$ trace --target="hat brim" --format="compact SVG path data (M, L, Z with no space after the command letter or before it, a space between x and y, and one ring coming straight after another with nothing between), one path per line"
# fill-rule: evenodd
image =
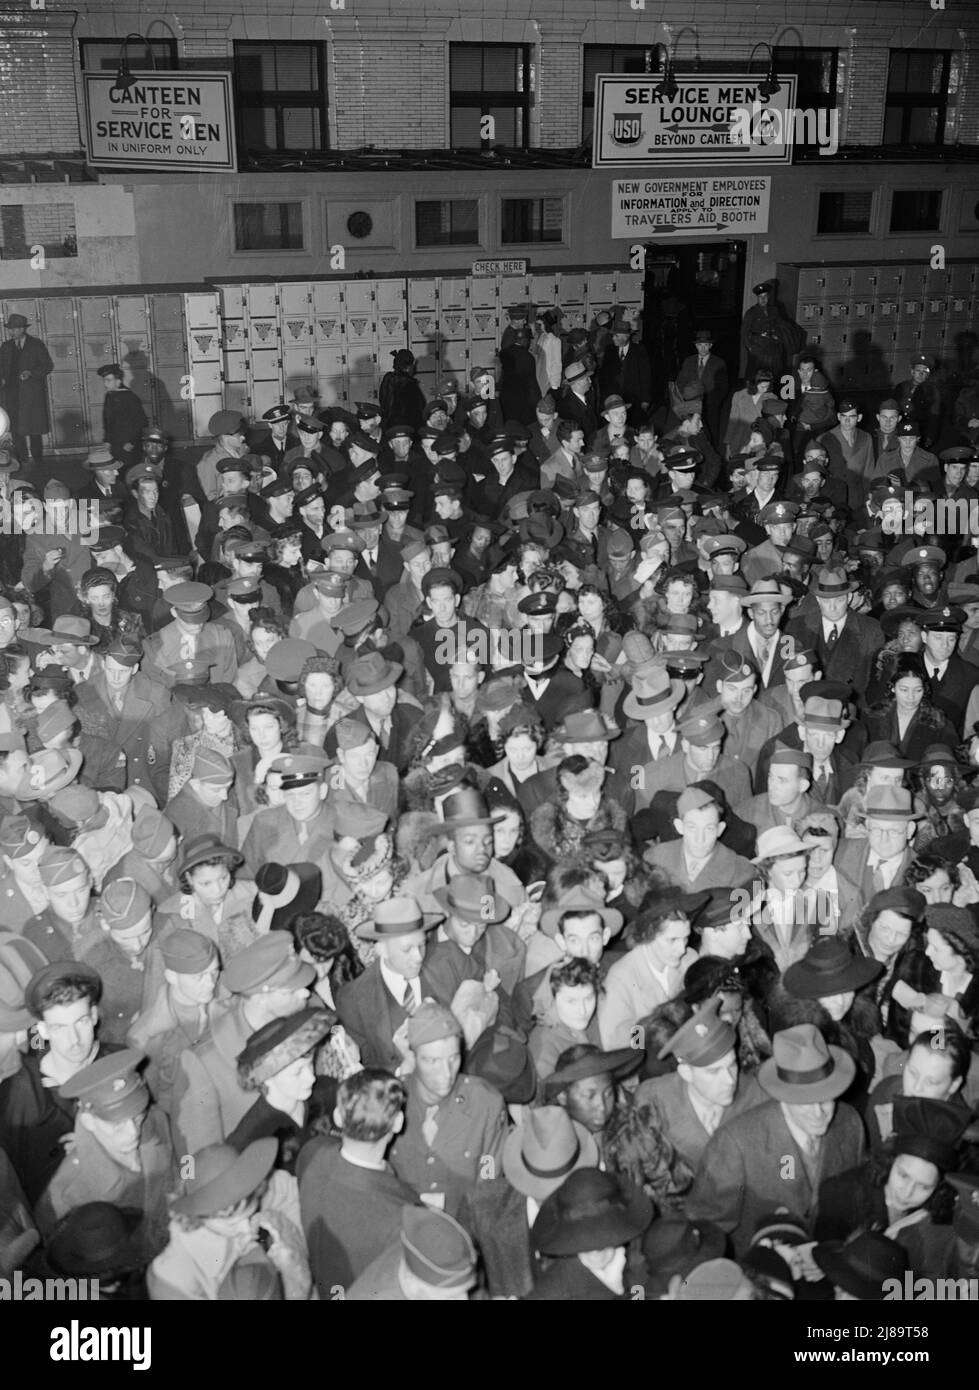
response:
M866 957L854 957L839 974L828 977L821 977L801 960L788 967L783 977L783 984L788 993L798 998L811 999L823 998L858 990L875 979L882 973L883 967L876 961Z
M833 1071L827 1076L811 1084L785 1082L777 1075L777 1066L774 1058L769 1058L759 1066L757 1075L759 1083L768 1095L777 1100L791 1102L812 1103L840 1098L850 1086L856 1073L856 1064L852 1057L840 1047L830 1044L829 1051L834 1063Z
M883 1276L880 1281L870 1280L856 1272L843 1257L845 1242L839 1240L824 1242L816 1245L812 1252L814 1261L830 1281L860 1301L883 1301L883 1284L889 1276Z
M553 937L556 933L560 919L567 911L578 911L585 913L595 913L601 917L604 927L613 935L620 931L624 923L624 916L618 909L599 906L567 904L559 907L551 908L542 913L540 921L540 930L546 935Z
M94 636L84 636L55 632L51 630L43 630L43 636L40 630L34 629L36 635L32 638L36 644L43 647L50 648L60 645L73 645L89 647L95 647L100 639Z
M62 751L68 760L68 765L58 776L41 788L28 787L18 791L17 799L23 802L30 802L45 799L54 793L68 786L74 781L82 767L83 755L75 749L68 748Z
M542 1253L555 1256L571 1256L585 1251L605 1249L624 1245L645 1231L651 1222L653 1210L650 1200L641 1189L631 1189L625 1206L614 1209L605 1214L597 1214L573 1221L553 1207L543 1205L532 1231L532 1243Z
M687 692L682 682L672 678L669 692L664 692L662 699L653 704L642 706L638 704L638 698L632 689L625 698L622 707L625 716L644 723L649 717L677 707L685 697Z
M445 916L457 915L469 920L481 922L486 926L496 925L505 921L510 915L512 911L510 904L497 893L493 892L493 915L486 916L481 909L454 908L450 901L451 882L445 886L432 891L432 896L444 911Z
M388 669L383 679L365 683L357 681L354 675L349 676L347 684L347 692L356 697L362 697L377 693L397 684L404 671L403 664L393 661L387 661Z
M219 844L196 852L180 864L178 874L189 872L203 863L213 858L226 856L233 860L233 867L237 868L244 864L244 856L232 846Z
M420 930L428 932L433 929L444 920L444 914L424 912L421 916L421 920L403 924L393 924L382 931L378 932L372 922L365 923L356 929L356 935L363 940L382 941L410 934Z
M272 1170L278 1151L278 1140L274 1136L257 1140L246 1148L229 1168L196 1191L190 1192L174 1200L171 1210L182 1215L202 1217L211 1216L234 1206L251 1195Z
M575 1082L599 1075L608 1074L615 1080L625 1077L640 1065L645 1056L644 1050L629 1047L587 1055L552 1073L544 1082L545 1103L550 1103L568 1086Z
M524 1160L521 1147L523 1138L524 1126L519 1126L511 1130L504 1143L502 1161L504 1176L519 1193L541 1203L562 1185L569 1174L582 1168L598 1167L599 1158L598 1146L592 1134L576 1120L571 1120L579 1145L578 1156L572 1168L552 1178L542 1178L530 1172Z

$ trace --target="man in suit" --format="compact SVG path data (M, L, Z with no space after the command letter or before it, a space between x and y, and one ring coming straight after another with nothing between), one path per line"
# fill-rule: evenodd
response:
M376 958L359 977L342 988L337 994L337 1010L342 1024L359 1048L363 1065L396 1072L403 1066L407 1046L402 1027L422 1002L425 996L421 977L426 947L426 933L434 928L442 913L424 913L414 897L396 896L376 905L373 923L359 928L359 935L376 943Z
M665 872L670 883L688 893L696 893L709 888L747 884L755 875L751 863L720 843L720 837L726 828L719 807L706 790L688 785L680 794L677 804L677 816L673 823L680 839L663 842L646 852L645 859L647 863Z
M556 428L558 417L553 396L548 392L535 405L536 423L530 426L528 448L539 465L544 465L558 447Z
M381 1069L367 1068L341 1082L333 1119L341 1135L339 1142L331 1136L315 1136L301 1149L296 1167L302 1223L309 1251L311 1272L321 1299L334 1297L338 1289L347 1290L356 1278L400 1236L402 1208L419 1204L417 1195L394 1174L386 1157L392 1139L403 1130L406 1094L403 1083Z
M174 619L147 639L144 646L143 667L144 673L170 688L182 678L175 669L179 663L204 662L210 671L212 683L235 683L238 669L234 639L230 632L208 620L209 604L215 593L210 586L193 582L183 582L171 586L166 592L165 598Z
M822 568L817 574L813 590L819 609L819 619L807 618L791 622L786 632L797 644L815 653L816 663L827 680L849 683L858 691L865 691L870 682L877 653L883 645L883 634L877 621L850 610L850 595L859 586L841 569Z
M519 698L521 702L532 705L548 730L552 729L569 710L581 709L593 703L586 687L579 677L558 662L564 646L561 637L553 633L543 633L536 641L522 645L524 656Z
M838 1100L855 1078L855 1063L841 1048L827 1045L815 1024L804 1024L775 1033L772 1057L759 1067L758 1082L771 1099L723 1122L706 1146L685 1208L688 1218L695 1221L712 1220L730 1235L736 1257L745 1254L761 1216L775 1208L786 1207L812 1231L816 1216L819 1185L827 1178L857 1166L863 1158L865 1146L862 1125L856 1113Z
M967 616L965 610L958 607L946 606L922 616L923 653L925 669L931 681L931 699L936 708L943 711L961 736L964 731L965 712L977 678L976 667L957 654L957 648Z
M119 474L123 464L113 458L112 451L108 444L93 445L83 463L83 467L91 476L91 481L85 485L77 495L80 500L96 501L103 504L128 504L131 499L131 492L120 480Z
M685 687L682 681L672 679L660 663L650 661L637 666L633 672L629 688L622 705L623 716L632 722L611 750L610 765L616 773L631 777L634 769L670 756L678 749L680 739L675 716L677 707L685 697Z
M842 839L835 859L836 867L859 889L862 908L877 892L902 884L906 870L913 857L910 845L915 833L917 818L913 810L911 793L902 787L890 785L873 785L867 790L865 817L866 839Z
M816 805L834 807L838 805L843 793L851 787L856 777L857 769L855 761L839 747L846 734L848 722L844 700L822 696L807 688L804 697L804 722L798 726L802 749L812 756L812 772L809 791L811 799Z
M43 460L43 436L51 429L47 402L46 379L53 370L53 363L45 343L27 333L28 320L21 314L11 314L4 325L10 336L0 347L0 399L10 418L10 427L19 461L26 464L28 443L31 458L36 465Z
M240 1085L236 1060L251 1035L272 1019L292 1016L307 1005L308 990L316 975L313 966L298 959L288 933L272 930L241 950L226 966L221 981L233 998L196 1043L181 1054L173 1086L171 1116L175 1150L180 1154L192 1154L211 1144L223 1143L254 1103L255 1095Z
M796 829L808 851L804 896L813 900L817 913L821 934L832 935L852 933L859 913L860 893L856 885L837 868L834 861L840 837L840 817L834 808L817 806L796 823Z
M575 360L568 365L564 372L564 388L558 400L558 413L562 419L576 424L582 431L585 440L591 438L599 428L599 419L592 404L592 373L583 362Z
M628 406L628 421L634 427L648 416L653 397L652 369L646 349L639 343L633 341L632 331L628 323L618 320L612 326L612 336L602 358L599 380L602 399L612 395L620 396Z
M694 336L695 353L683 360L676 379L677 388L682 388L687 382L694 382L700 386L704 402L703 413L706 426L712 442L717 446L721 440L720 428L721 412L728 395L728 377L726 365L722 358L712 352L713 336L707 328L698 329Z
M137 786L149 791L160 805L167 800L171 745L182 727L182 716L165 686L139 671L144 649L139 638L122 635L114 639L104 654L103 666L76 687L77 708L81 725L80 747L85 757L86 774L91 784L102 790L121 791Z
M725 638L724 647L737 653L754 664L759 674L759 682L763 692L785 683L784 664L792 655L792 644L780 632L783 616L792 594L787 586L774 578L758 580L740 600L749 618L747 625ZM720 679L720 666L715 660L707 670L707 679Z
M496 818L490 816L483 795L473 788L463 787L443 797L440 813L450 840L449 850L437 858L429 869L413 875L405 884L405 891L414 896L423 907L439 916L444 915L435 893L446 886L450 879L460 874L481 876L488 875L493 881L494 891L514 908L522 908L527 900L525 887L513 871L495 858L493 828ZM511 919L510 926L516 928Z
M656 1127L668 1137L679 1155L695 1172L711 1137L725 1121L768 1099L754 1078L740 1073L735 1047L737 1036L734 1027L721 1016L721 999L716 995L705 1001L659 1050L658 1059L676 1058L677 1070L641 1082L634 1099L635 1107L650 1106L657 1117Z
M561 759L581 754L602 766L608 766L610 747L618 734L609 730L601 715L594 709L570 710L550 732L555 752ZM556 763L539 771L522 783L520 802L528 816L542 804L554 801L559 793ZM633 812L634 798L630 782L630 772L609 767L602 795L617 801L629 815Z

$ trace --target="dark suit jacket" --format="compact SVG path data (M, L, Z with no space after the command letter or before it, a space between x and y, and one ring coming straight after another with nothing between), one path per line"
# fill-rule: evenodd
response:
M365 1067L379 1067L394 1072L402 1062L402 1055L392 1041L394 1034L409 1015L400 1003L394 999L381 977L379 963L375 960L359 977L342 988L337 995L337 1011L343 1025L357 1044Z
M583 399L566 386L557 401L557 408L560 419L572 422L582 429L587 440L599 429L599 419L587 398Z
M860 694L866 690L873 673L876 655L883 643L883 633L875 620L850 612L844 627L832 649L828 649L823 640L822 617L791 622L786 632L800 645L816 652L824 679L848 683Z
M399 1241L402 1208L419 1204L416 1194L389 1169L381 1171L367 1169L348 1162L342 1155L339 1140L326 1136L314 1138L301 1149L296 1166L302 1223L309 1250L310 1268L321 1299L330 1300L337 1288L346 1289L385 1249Z
M651 404L653 387L651 364L645 348L638 343L630 343L624 361L614 344L610 343L605 352L599 372L600 395L603 400L610 394L620 394L628 405L630 423L637 424L643 413L641 406Z
M954 651L950 658L944 674L939 681L932 679L931 704L946 715L959 734L963 734L965 713L971 693L977 682L977 668Z
M861 905L866 904L876 891L873 880L873 871L868 869L867 861L870 851L869 840L865 839L841 839L834 861L835 865L860 891ZM900 868L891 885L903 883L905 872L914 855L909 848L904 854Z
M50 428L47 395L46 378L53 370L53 363L47 348L42 340L27 333L22 348L18 348L11 338L0 344L0 391L3 405L10 417L10 428L14 435L26 436L45 434ZM31 377L25 381L20 380L21 372L31 372Z
M461 1221L475 1236L481 1254L490 1298L521 1298L531 1293L539 1267L539 1258L531 1247L526 1197L512 1186L504 1176L476 1183L465 1200L460 1215Z
M549 732L560 721L567 712L590 706L593 702L587 689L581 679L565 668L558 666L539 699L535 698L529 686L524 683L521 693L521 701L535 708Z
M687 1218L696 1221L712 1220L730 1234L736 1259L746 1251L761 1216L777 1207L785 1207L813 1229L817 1214L819 1188L824 1180L859 1164L864 1155L864 1133L856 1111L841 1102L822 1142L815 1182L811 1176L801 1153L786 1124L779 1102L771 1099L722 1124L705 1148L686 1206Z

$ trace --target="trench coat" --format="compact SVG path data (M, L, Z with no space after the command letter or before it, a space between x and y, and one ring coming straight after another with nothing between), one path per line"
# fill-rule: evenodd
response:
M3 406L10 417L12 434L21 436L42 435L50 431L50 420L47 397L46 379L53 370L53 363L46 346L39 338L26 334L23 348L18 348L11 338L0 345L0 391ZM30 379L21 382L20 375L26 371L31 373Z

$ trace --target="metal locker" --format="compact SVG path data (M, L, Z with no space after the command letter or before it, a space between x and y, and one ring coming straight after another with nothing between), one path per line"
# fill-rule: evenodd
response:
M850 307L848 301L836 300L828 300L825 305L823 317L827 324L838 326L847 322L849 317Z
M2 301L2 314L4 323L10 314L17 313L27 318L29 330L31 325L37 326L41 322L40 315L44 301L36 301L32 299L15 298Z
M437 306L438 298L438 281L434 278L413 278L408 280L408 304L410 312L421 311L433 312Z
M244 298L245 308L249 317L268 318L276 318L278 313L277 288L274 284L247 285Z
M75 337L75 302L73 298L57 298L40 301L40 320L41 336L46 340L54 336Z
M498 292L496 278L492 276L475 276L468 279L468 295L470 308L492 309L496 311L498 307Z
M443 338L455 341L465 341L468 335L468 317L466 309L454 306L442 308L440 312L440 329Z
M301 387L309 387L313 382L315 361L310 347L289 348L284 346L282 354L282 390L279 399L288 399L294 396L296 390Z
M492 337L494 342L493 353L499 340L499 326L496 312L489 308L471 310L469 315L470 331L474 338Z
M923 292L929 273L930 267L921 265L909 265L904 267L902 279L902 292L907 297L919 297Z
M206 294L186 294L183 298L186 322L188 329L199 328L215 328L219 325L220 309L218 296L215 292Z
M347 281L344 285L344 296L348 314L352 313L372 315L374 308L375 294L373 281Z
M827 267L824 272L824 293L827 298L845 298L851 293L852 275L851 269L846 267Z
M87 407L77 371L56 371L48 377L48 386L53 443L55 448L72 449L85 449L94 438L101 438L101 419L97 434L91 430Z
M850 323L868 324L873 316L874 310L874 303L870 299L851 300L849 318Z
M804 267L799 270L798 293L798 299L816 299L822 296L825 290L825 272L822 268L810 267Z
M441 277L438 283L438 302L440 308L466 309L468 305L467 291L468 287L468 277Z
M841 323L824 323L821 329L820 340L823 351L828 354L838 354L844 349L847 337L847 333L845 325Z
M923 314L927 320L944 319L947 307L947 301L944 294L937 294L928 289L923 300Z
M505 308L511 305L528 304L530 297L530 282L526 276L503 275L499 279L499 291L501 305Z
M953 291L949 299L947 309L947 319L959 323L963 320L971 321L973 314L973 297L971 293L961 293Z
M643 276L610 270L589 272L586 277L586 295L589 305L596 303L616 303L620 296L630 302L641 297L643 286Z
M937 354L943 346L945 337L945 330L943 325L937 323L928 325L922 329L919 338L919 350L927 355Z
M248 387L246 382L237 382L225 381L222 404L224 408L238 411L247 416L250 412L250 399Z
M972 265L957 263L948 267L949 285L952 292L958 296L968 295L975 286L975 269Z
M855 299L872 299L875 295L877 283L877 271L875 267L867 266L857 266L850 269L851 281L850 294Z
M877 291L878 297L892 297L901 293L903 286L904 267L887 266L879 268L877 278Z
M900 304L898 300L892 297L884 296L876 302L876 318L877 322L887 327L896 323L899 317Z
M464 380L468 374L468 356L467 345L465 341L454 341L444 340L442 344L441 359L443 376L452 374L460 378L460 387L464 387Z
M55 372L72 372L77 377L79 365L79 356L75 337L51 335L46 340L46 344L53 363Z
M587 276L561 273L559 277L558 286L559 302L563 308L571 304L579 304L584 305L587 295Z
M551 308L558 304L557 280L555 274L551 273L550 275L530 275L530 297L532 302L538 310Z
M334 281L317 281L312 284L313 306L314 316L322 313L327 315L341 312L344 301L344 282Z
M317 346L313 353L313 378L318 390L321 407L327 407L339 404L345 394L344 370L345 356L341 348L332 346Z
M822 303L811 299L799 301L797 309L797 316L799 324L809 329L816 326L823 319L824 307Z
M283 317L298 318L304 318L308 320L311 316L311 304L312 294L311 285L307 282L287 282L277 285L277 294Z

